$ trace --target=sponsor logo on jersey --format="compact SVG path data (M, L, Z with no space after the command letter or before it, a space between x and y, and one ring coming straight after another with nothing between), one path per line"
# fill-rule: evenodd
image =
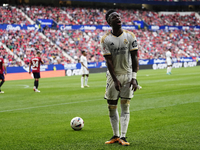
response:
M110 45L114 45L113 41Z
M129 48L127 47L120 47L112 49L111 50L111 51L114 55L125 54L127 49Z

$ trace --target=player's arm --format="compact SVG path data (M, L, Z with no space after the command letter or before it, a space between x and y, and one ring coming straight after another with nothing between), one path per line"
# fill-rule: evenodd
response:
M88 70L89 70L83 63L82 61L81 64L81 65L87 69Z
M130 48L129 46L130 50L132 63L132 78L130 84L130 88L132 85L132 90L134 89L135 92L137 89L137 82L136 78L138 69L139 69L138 56L138 47L137 40L135 36L131 31L129 36L130 44Z
M5 76L7 73L7 69L5 63L3 63L4 70L5 72Z
M137 50L137 73L139 70L139 55Z
M29 62L29 75L31 72L31 62Z
M114 68L113 64L112 57L111 55L108 55L104 56L106 60L108 69L113 80L115 84L115 87L117 91L120 91L120 89L122 86L120 82L117 78L115 74Z
M41 64L44 64L44 62L45 61L41 60Z
M131 51L132 66L132 79L130 85L131 86L132 84L132 90L133 88L135 92L137 89L137 82L136 77L138 69L138 65L140 65L138 63L137 50L133 50L135 51Z

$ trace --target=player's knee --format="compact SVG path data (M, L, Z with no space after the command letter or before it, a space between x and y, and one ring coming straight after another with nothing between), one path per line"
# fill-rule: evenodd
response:
M121 102L121 107L122 111L126 112L124 113L129 113L130 100L128 99L122 99Z
M109 113L109 117L111 117L115 116L117 108L117 105L108 105Z
M5 79L3 79L2 82L5 82Z
M117 105L108 105L108 109L111 110L117 109Z

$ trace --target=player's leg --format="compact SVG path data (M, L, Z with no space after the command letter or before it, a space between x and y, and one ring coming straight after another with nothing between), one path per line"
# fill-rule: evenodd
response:
M122 87L120 92L121 102L121 114L120 119L121 129L121 133L120 137L119 144L127 146L131 144L126 141L126 135L127 131L130 118L129 108L130 104L130 101L133 96L133 91L130 87L130 82L132 78L130 74L125 75L121 76L121 81Z
M171 74L172 66L171 64L169 67L169 74Z
M89 74L86 74L85 79L85 87L89 87L88 82L88 80Z
M107 144L111 144L117 142L118 142L119 138L119 116L117 108L117 106L119 95L119 91L116 90L115 87L113 80L111 76L107 74L107 83L105 95L105 99L107 99L108 106L109 112L109 116L111 125L113 132L113 136L110 140L105 142Z
M121 145L129 145L131 144L126 141L126 135L127 131L130 118L129 108L130 104L130 99L128 99L122 98L121 101L121 114L120 118L121 130L121 134L119 142Z
M83 86L85 74L82 74L81 79L81 88L84 88L84 84Z
M117 104L118 100L107 100L109 112L110 121L113 132L113 136L110 140L105 142L105 144L110 144L115 143L119 141L119 115L117 109Z
M1 88L5 81L4 79L4 75L2 74L0 74L0 81L1 79L0 86L0 93L4 93L5 92L1 91Z

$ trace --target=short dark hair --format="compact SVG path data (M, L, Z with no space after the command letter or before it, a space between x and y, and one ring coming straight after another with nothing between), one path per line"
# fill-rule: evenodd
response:
M86 51L82 51L82 55L84 52Z
M117 12L115 10L111 9L107 11L106 14L105 18L107 22L108 23L109 23L108 20L109 15L114 12Z
M38 51L37 50L36 54L40 54L38 53L42 54L40 53L42 52Z

